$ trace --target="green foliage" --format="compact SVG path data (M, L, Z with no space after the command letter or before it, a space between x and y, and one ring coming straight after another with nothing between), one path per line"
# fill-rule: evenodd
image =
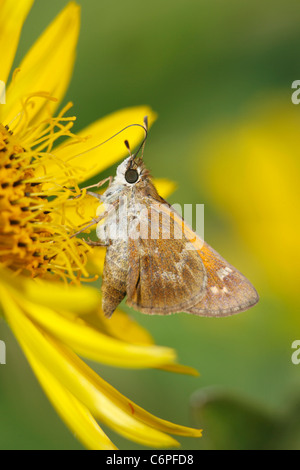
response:
M224 390L210 388L195 392L192 398L192 413L197 425L205 429L202 447L213 449L234 450L299 450L300 424L300 403L299 398L286 406L272 409L254 401Z

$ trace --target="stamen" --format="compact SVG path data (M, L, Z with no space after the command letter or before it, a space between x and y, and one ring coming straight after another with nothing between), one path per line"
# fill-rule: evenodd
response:
M47 101L55 101L50 95L42 92L29 95L22 105L22 110L6 127L0 123L0 265L12 270L16 274L23 274L36 278L51 274L55 278L59 277L65 282L77 283L84 279L89 280L85 266L87 262L87 254L91 249L81 240L70 236L79 229L65 215L65 205L69 198L81 193L74 179L80 169L75 169L61 160L52 152L55 142L62 137L73 137L72 143L84 140L76 138L70 131L76 117L65 117L65 113L73 106L69 102L56 118L48 118L37 126L30 126L29 110L34 106L33 99L38 97ZM54 162L62 170L66 177L65 185L56 184L55 177L47 175L46 169L49 161ZM44 168L44 176L36 175L36 168ZM66 185L75 187L71 190Z

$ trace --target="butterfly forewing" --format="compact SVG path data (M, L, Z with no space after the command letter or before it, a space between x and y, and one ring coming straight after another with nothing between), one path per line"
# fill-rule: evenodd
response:
M139 232L139 237L129 237L128 252L129 268L127 282L127 303L144 313L153 314L168 314L185 311L200 301L205 292L206 282L206 272L201 259L195 249L188 249L188 240L177 233L182 230L170 215L170 211L165 212L159 209L159 205L152 202L151 211L140 215L138 228Z

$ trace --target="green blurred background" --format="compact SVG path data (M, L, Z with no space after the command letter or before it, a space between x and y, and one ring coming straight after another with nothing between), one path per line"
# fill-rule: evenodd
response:
M130 371L93 365L102 376L120 391L154 414L177 423L204 427L204 436L202 440L179 438L183 449L234 448L300 448L299 412L300 394L300 367L291 362L291 343L300 337L298 290L297 227L299 193L297 181L299 165L300 108L291 103L291 83L300 78L300 6L298 0L278 1L203 0L127 1L83 0L82 5L82 25L74 74L65 102L72 100L77 118L76 130L111 112L128 106L148 104L158 113L159 118L151 130L145 153L145 161L155 177L165 177L178 182L178 190L168 199L172 203L205 203L205 240L253 282L261 297L259 305L240 315L223 319L198 318L182 314L168 317L150 317L131 311L134 318L151 332L157 343L176 348L181 363L197 368L202 376L195 378L158 371ZM0 449L81 449L80 445L60 420L45 397L8 328L1 322L0 338L7 344L7 366L0 366ZM24 28L15 66L43 30L67 2L63 0L36 0ZM106 430L120 449L136 449L140 447Z

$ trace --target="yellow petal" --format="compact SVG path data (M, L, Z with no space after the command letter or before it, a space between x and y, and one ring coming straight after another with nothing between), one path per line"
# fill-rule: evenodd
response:
M83 444L87 448L91 450L117 450L116 446L109 439L99 426L97 422L86 407L80 402L64 387L60 383L34 356L27 347L26 355L36 375L48 398L63 420L70 429Z
M8 78L15 55L24 22L32 6L34 0L24 0L16 2L15 0L0 0L0 22L1 26L0 31L0 44L1 58L0 79L6 83Z
M163 178L157 178L153 181L159 195L164 198L166 198L176 190L177 186L173 181Z
M35 108L27 110L29 114L29 120L33 124L36 117L41 121L55 110L64 95L69 83L74 65L75 53L79 31L80 23L80 7L71 1L45 31L32 47L25 57L20 66L20 70L16 75L7 92L7 103L3 112L4 123L8 123L14 119L22 109L21 102L28 95L41 92L45 92L50 94L58 100L56 103L40 98L34 99Z
M100 247L94 247L87 257L88 259L87 268L88 272L92 275L102 275L103 271L104 262L106 253L106 248Z
M85 316L86 322L97 325L111 336L131 344L150 345L154 344L154 340L148 331L140 325L129 315L119 309L117 309L111 318L107 318L102 315L93 313L93 314ZM169 363L158 367L158 369L165 371L197 377L201 374L196 369L192 367L174 363Z
M108 319L103 316L97 315L102 327L111 336L131 344L148 345L153 345L154 341L152 337L146 329L141 326L132 318L127 314L119 309L117 309L114 313L112 317ZM93 318L95 315L93 313Z
M7 289L14 290L18 295L23 297L28 300L41 305L45 305L51 308L63 310L70 310L74 313L87 313L98 308L101 302L100 296L96 289L59 284L39 280L34 280L20 276L14 277L10 271L0 268L0 281L5 285Z
M38 329L21 311L13 301L5 290L0 287L2 303L4 307L6 316L11 327L25 352L29 350L31 355L37 358L51 374L81 402L89 409L91 413L120 434L139 443L153 447L169 447L179 444L173 438L155 428L148 425L145 420L140 420L138 414L139 408L102 379L72 352L58 343L51 337ZM155 416L151 421L151 415L146 413L149 422L156 426ZM186 430L189 436L189 428L179 427Z
M154 367L166 364L175 360L175 352L169 348L150 345L140 346L121 341L104 334L91 325L87 324L82 318L73 319L67 318L46 307L32 303L22 299L21 306L34 321L54 336L58 338L79 354L89 359L110 365L120 367L137 368Z
M63 204L63 208L62 215L56 215L55 218L53 216L53 220L60 224L62 221L62 217L64 217L66 221L70 223L71 226L75 226L79 227L89 225L96 216L97 211L100 204L100 201L96 198L89 195L86 195L77 199L71 199Z
M28 321L21 311L9 296L8 293L2 290L5 294L0 296L4 302L5 308L9 311L13 318L12 324L28 359L41 384L49 398L66 423L81 441L90 449L115 450L116 448L107 437L98 425L88 409L67 389L56 378L44 365L32 351L28 344L26 331L22 330L26 324L29 325L29 333L36 330ZM21 330L17 329L21 326Z
M55 154L58 159L60 164L56 164L52 159L47 166L47 174L54 176L58 182L64 184L66 180L65 171L62 170L60 161L64 161L71 169L77 182L82 182L96 175L106 169L119 160L129 155L123 140L128 140L133 150L144 137L144 131L139 127L134 126L127 129L116 137L97 148L97 146L114 135L125 127L137 123L143 125L143 119L147 114L150 127L156 118L156 114L147 106L139 106L121 110L111 114L99 120L82 131L77 135L84 141L76 143L68 141L55 150Z
M169 364L165 365L158 368L165 371L187 375L191 375L192 376L197 377L200 375L198 371L192 367L179 364Z

